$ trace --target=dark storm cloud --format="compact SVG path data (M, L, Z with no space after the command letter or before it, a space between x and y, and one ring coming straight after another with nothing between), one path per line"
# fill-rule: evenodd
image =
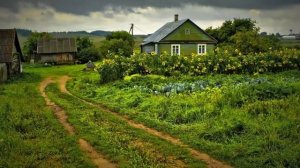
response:
M0 6L12 10L17 10L23 7L20 4L28 3L36 7L42 8L46 6L52 7L58 11L77 14L87 14L90 12L98 11L102 11L107 8L111 8L115 11L121 10L126 11L131 11L132 8L139 7L143 8L148 7L161 8L180 7L188 4L208 6L215 7L227 8L246 9L276 9L295 5L300 4L300 0L111 0L107 1L101 0L85 0L87 1L79 0L10 0L8 1L4 0L0 0Z

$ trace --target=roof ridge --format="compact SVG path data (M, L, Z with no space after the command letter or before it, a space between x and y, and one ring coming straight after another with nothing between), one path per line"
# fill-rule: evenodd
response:
M168 22L152 34L142 41L145 42L142 44L147 44L153 42L158 42L164 38L172 32L183 24L190 19L184 19L180 20L171 22Z

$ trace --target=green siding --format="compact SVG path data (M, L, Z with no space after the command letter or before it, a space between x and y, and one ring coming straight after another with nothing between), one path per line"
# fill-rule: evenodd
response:
M197 50L198 44L180 44L180 54L183 55L191 55L192 53L197 54L198 51ZM158 44L158 54L160 54L164 52L168 52L166 53L171 54L171 44ZM207 46L206 50L208 51L206 52L209 52L213 50L214 48L214 44L206 44ZM175 42L174 44L176 44Z
M193 24L191 22L187 21L176 30L170 34L165 38L161 41L185 41L202 40L209 40L211 41L212 39L204 33L197 27ZM188 29L190 30L190 34L185 34L185 30Z

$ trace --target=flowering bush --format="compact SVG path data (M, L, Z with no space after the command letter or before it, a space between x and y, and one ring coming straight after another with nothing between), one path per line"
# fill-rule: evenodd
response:
M197 55L193 54L189 56L172 56L166 53L159 55L153 53L149 54L142 53L140 54L134 54L130 57L115 56L110 59L106 60L99 66L98 70L102 78L102 83L103 82L108 82L112 80L121 79L124 75L139 74L155 74L169 76L178 76L182 74L195 76L198 75L219 73L217 74L236 74L245 73L249 74L269 72L276 72L293 69L299 69L300 65L300 54L298 50L292 49L286 49L278 51L270 51L263 53L253 53L246 55L241 54L238 50L231 51L223 50L217 48L214 53L209 53L205 55ZM104 80L103 78L107 76Z

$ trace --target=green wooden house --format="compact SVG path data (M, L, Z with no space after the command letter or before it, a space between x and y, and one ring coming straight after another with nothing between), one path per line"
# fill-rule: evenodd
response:
M190 19L178 20L178 15L175 15L175 18L173 22L166 23L165 25L149 36L143 40L143 42L141 45L141 51L145 53L149 53L153 52L158 54L166 52L172 55L191 55L192 53L202 55L200 54L205 54L209 51L214 49L215 45L217 44L217 40L212 37L194 23Z

